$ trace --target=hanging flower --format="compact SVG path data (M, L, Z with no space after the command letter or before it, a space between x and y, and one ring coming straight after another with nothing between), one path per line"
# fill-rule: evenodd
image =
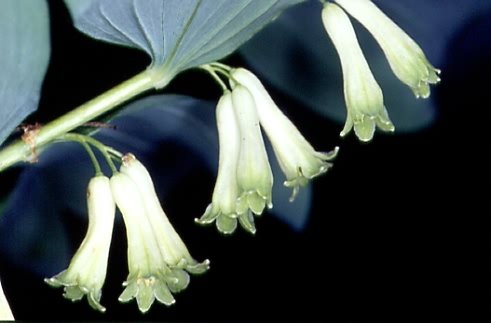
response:
M216 116L219 139L219 160L218 173L212 198L212 202L207 208L205 212L201 218L195 221L201 224L207 224L216 220L216 225L219 231L226 234L230 234L234 232L237 226L237 220L238 216L236 208L239 194L239 188L237 180L237 164L239 156L240 140L240 135L236 117L233 109L232 94L228 90L220 99L216 108Z
M109 179L104 176L96 176L90 180L87 192L88 215L89 221L87 233L81 245L72 259L68 268L57 275L44 281L55 287L64 287L64 296L73 301L80 300L85 294L90 305L95 309L104 312L105 308L100 304L101 290L105 280L109 250L112 234L115 212L115 203L112 196Z
M237 166L237 181L239 186L240 192L237 202L237 213L241 215L245 214L246 216L239 217L241 224L247 228L255 225L250 221L253 219L252 214L261 215L265 207L272 208L272 195L273 177L266 150L260 128L256 105L252 96L248 89L240 84L233 84L232 99L235 114L240 132L240 145L239 156Z
M202 224L209 223L215 220L218 228L223 233L230 234L235 230L238 220L242 227L252 233L256 231L253 214L260 215L266 206L272 208L271 195L273 178L259 124L255 103L249 91L241 85L233 83L232 92L226 91L217 105L217 125L219 133L219 141L220 147L218 175L211 203L207 208L203 216L195 221Z
M308 184L309 180L327 171L333 165L327 161L333 160L338 152L338 148L328 153L316 152L307 140L302 135L295 126L282 112L273 101L269 94L260 81L253 73L243 68L237 68L232 71L231 76L234 80L247 88L251 93L255 102L260 123L271 142L280 166L286 177L285 186L294 189L290 201L293 201L300 188Z
M358 138L363 141L368 141L372 139L376 126L385 131L393 131L394 127L388 116L387 112L384 105L382 92L371 71L359 45L352 25L348 17L340 7L333 3L326 3L322 12L322 19L326 30L334 44L338 52L341 62L343 72L344 86L344 94L347 107L347 120L340 136L346 136L353 127Z
M136 298L140 311L144 313L148 311L155 299L164 304L170 305L175 302L172 293L178 292L186 288L189 282L189 276L187 272L194 273L202 273L209 268L209 260L199 263L191 257L186 247L170 223L161 207L148 171L132 154L128 154L123 157L123 164L120 172L111 178L111 186L116 203L122 214L125 222L128 240L128 259L129 275L124 285L125 289L118 299L124 303Z
M383 50L394 73L400 80L411 88L416 97L428 98L430 94L430 89L429 84L436 84L441 80L438 76L440 71L432 66L429 62L424 53L417 43L389 18L370 0L334 0L363 25L373 36L377 41Z

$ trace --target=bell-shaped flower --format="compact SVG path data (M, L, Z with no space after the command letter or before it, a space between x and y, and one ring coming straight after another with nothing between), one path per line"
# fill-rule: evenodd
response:
M347 120L340 136L345 136L354 127L355 132L359 139L363 141L368 141L372 139L376 126L382 130L387 131L393 131L394 127L388 116L387 112L384 105L382 92L371 71L359 45L357 38L350 20L344 11L340 7L333 3L328 2L324 6L322 13L322 18L324 26L327 32L336 48L342 65L344 86L344 93L347 109Z
M154 185L150 175L144 165L130 153L122 157L123 163L120 169L121 173L128 175L136 185L141 194L146 212L148 220L151 224L155 235L162 244L162 247L166 250L164 260L170 267L174 268L185 269L189 272L194 273L202 273L208 269L208 259L201 264L192 258L187 248L169 221L161 206L160 202L155 191Z
M186 247L170 223L161 207L148 171L133 155L128 154L123 157L123 164L120 172L111 178L111 186L116 203L123 216L126 227L128 242L128 258L129 276L123 285L126 287L118 299L124 303L136 298L140 312L147 312L156 299L163 304L170 305L175 302L172 293L178 292L186 288L189 282L189 276L187 272L194 273L201 273L207 270L209 266L209 260L200 263L196 262L190 255Z
M333 164L328 162L335 158L338 148L328 153L317 152L303 136L293 123L289 120L277 106L258 78L251 72L243 68L237 68L232 71L231 76L234 80L247 88L251 93L255 102L260 123L271 142L280 166L286 177L285 186L294 189L290 201L293 201L300 188L308 184L309 180L327 171Z
M81 245L70 262L68 269L51 278L44 280L50 285L56 287L64 286L65 291L64 296L73 301L80 300L85 294L90 305L95 309L104 312L105 308L100 303L101 293L101 289L105 281L109 249L111 240L115 213L115 205L110 186L110 180L104 176L96 176L90 180L87 192L88 215L89 221L87 233Z
M272 208L272 195L273 177L266 150L261 132L257 108L251 93L247 88L240 84L232 84L233 88L232 93L232 98L233 106L240 134L240 145L239 156L237 164L237 181L239 186L240 194L237 201L237 213L240 215L246 214L246 216L239 217L239 220L245 228L255 225L250 221L253 219L251 212L257 215L261 215L265 207Z
M206 224L211 223L216 220L216 225L219 231L226 234L231 234L237 227L237 199L239 195L239 188L237 180L237 165L239 156L240 142L240 134L236 117L234 112L231 92L227 91L220 99L216 108L216 116L219 140L219 158L218 173L212 199L212 203L208 205L207 209L201 218L195 221L201 224Z
M370 0L334 0L366 28L378 42L386 56L393 72L400 80L411 88L416 97L428 98L430 94L430 89L429 84L436 84L441 80L438 76L440 71L431 65L419 45L388 17Z
M2 287L1 280L0 283L0 321L14 321L15 319L5 295Z

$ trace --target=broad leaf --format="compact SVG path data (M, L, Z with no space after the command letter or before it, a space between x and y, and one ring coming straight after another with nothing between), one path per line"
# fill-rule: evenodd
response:
M0 127L0 145L6 138L24 118L37 109L42 84L49 60L50 51L49 16L47 2L43 0L1 0L0 5Z
M250 38L260 29L275 18L280 12L289 6L305 0L142 0L65 0L77 28L92 37L114 43L141 49L151 56L154 66L166 65L170 71L177 73L182 70L217 60L229 54Z

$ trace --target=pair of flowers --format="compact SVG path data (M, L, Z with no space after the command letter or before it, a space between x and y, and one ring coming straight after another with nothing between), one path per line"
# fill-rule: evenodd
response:
M272 196L273 177L262 135L261 128L265 131L272 145L280 166L286 177L285 186L294 189L290 201L294 199L300 187L307 185L309 180L325 172L333 165L329 162L337 155L338 147L328 153L316 152L295 126L281 111L274 102L258 78L248 70L241 68L231 69L228 75L231 91L225 90L217 105L216 112L220 148L218 173L212 201L201 218L195 221L204 224L215 221L220 232L231 234L237 228L237 220L248 232L255 233L254 215L260 215L266 206L272 208Z
M412 39L388 17L370 0L334 0L334 2L325 2L322 14L322 18L325 29L333 42L338 52L342 66L344 82L344 93L347 109L347 120L340 136L348 134L353 127L358 138L363 141L368 141L372 139L376 126L384 131L395 131L384 105L382 91L373 75L358 43L357 38L350 20L345 11L347 12L359 22L369 31L379 44L385 55L393 72L399 80L411 88L416 97L428 98L430 94L429 84L437 84L440 80L438 76L440 71L431 65L416 42Z
M193 259L185 245L169 221L160 204L151 178L145 167L131 154L126 154L122 159L121 170L110 178L102 175L96 176L90 180L87 193L89 223L86 236L73 258L68 268L52 278L46 279L47 284L57 287L65 287L65 297L74 301L79 300L86 294L89 304L95 309L104 312L105 308L100 304L101 292L105 279L115 213L117 205L121 212L125 223L128 241L128 259L129 275L124 283L125 289L118 299L123 302L136 298L140 312L148 311L155 299L168 306L175 302L172 293L178 292L186 288L189 282L189 273L203 273L209 268L209 260L199 263Z

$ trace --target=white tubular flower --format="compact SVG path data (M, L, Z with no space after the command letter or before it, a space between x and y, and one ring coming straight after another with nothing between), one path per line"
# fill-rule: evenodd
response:
M72 259L68 268L57 275L51 278L45 280L49 285L56 287L64 286L65 291L64 296L73 301L80 300L85 294L90 305L95 309L104 312L105 308L99 303L101 296L101 289L105 281L109 249L111 240L115 213L115 205L110 186L110 182L108 178L104 176L96 176L90 180L87 191L88 211L88 215L89 221L87 233L81 245Z
M237 181L237 164L239 156L240 139L240 135L236 118L233 108L232 95L228 90L220 99L216 108L216 115L219 140L219 158L218 173L212 198L212 202L207 208L204 214L201 218L195 221L201 224L207 224L216 220L216 225L219 231L225 234L230 234L234 232L237 226L237 221L238 215L236 209L239 193L239 189Z
M258 78L254 74L247 70L242 68L237 68L232 71L231 76L234 80L246 87L251 93L255 102L259 119L262 126L269 138L271 142L280 166L286 177L285 186L294 189L290 201L293 201L299 190L299 188L305 186L313 178L327 171L333 164L328 162L336 157L338 148L328 153L316 152L307 140L302 135L295 126L283 113L277 106Z
M194 273L202 273L208 269L209 261L205 260L202 264L192 258L187 248L169 221L161 206L155 190L153 182L150 175L145 167L136 158L133 154L129 153L122 157L123 162L120 171L130 177L135 183L142 196L148 220L151 224L153 230L158 242L161 242L166 251L164 259L167 264L172 268L185 269L189 272Z
M130 153L123 157L122 171L111 178L111 186L116 203L123 215L126 227L128 240L128 259L129 275L124 285L125 289L118 299L124 303L136 298L140 311L146 313L156 299L166 305L172 305L175 301L172 293L178 292L186 288L189 282L189 276L186 271L193 273L201 273L207 270L209 266L209 260L199 264L191 257L186 247L168 220L158 201L151 178L143 165Z
M1 281L0 282L0 321L14 321L15 319L11 310L8 302L2 288Z
M172 305L175 301L169 289L169 285L179 284L181 289L186 287L188 283L188 277L184 277L180 280L165 263L164 258L157 242L150 223L147 218L141 195L135 184L127 175L121 173L114 175L111 179L111 186L115 200L123 216L126 228L128 243L128 259L129 275L123 286L127 286L119 298L120 301L127 302L136 297L139 309L144 313L148 311L156 297L159 302L168 305Z
M341 137L347 135L354 125L355 132L359 139L363 141L368 141L372 139L376 126L385 131L393 131L394 127L389 118L383 102L383 94L371 71L359 45L352 25L348 17L340 7L333 3L325 3L322 13L323 23L328 34L336 47L342 65L344 84L344 94L347 107L347 119L344 127L341 133Z
M441 71L432 66L427 59L424 53L417 43L389 18L370 0L334 0L341 6L364 26L375 38L383 50L394 73L400 80L411 88L416 97L428 98L430 94L430 89L429 84L437 84L441 79L437 76Z
M232 101L240 132L240 146L239 157L237 167L237 181L241 192L237 202L237 211L240 223L249 231L254 232L254 226L251 211L256 215L260 215L263 211L265 206L272 209L272 193L273 177L263 139L260 128L256 105L252 96L247 88L239 84L233 84Z

